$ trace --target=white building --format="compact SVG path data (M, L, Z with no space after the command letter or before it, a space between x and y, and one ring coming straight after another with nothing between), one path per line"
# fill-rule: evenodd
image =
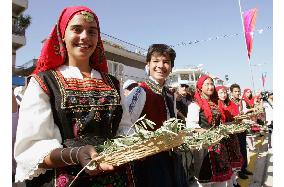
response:
M139 82L145 80L145 73L144 69L146 64L146 57L139 52L134 52L129 50L122 45L107 40L103 40L105 52L108 64L109 72L111 74L118 78L121 82L122 83L126 81L127 79L131 79L135 80Z
M202 68L198 67L181 68L177 69L173 69L172 73L170 74L168 80L167 78L167 83L168 85L173 87L177 87L181 84L186 84L190 86L191 87L195 87L198 79L200 77L203 75L207 75L206 74L213 78L215 85L215 86L222 85L223 85L224 81L221 79L213 75L212 75L208 72L203 71Z

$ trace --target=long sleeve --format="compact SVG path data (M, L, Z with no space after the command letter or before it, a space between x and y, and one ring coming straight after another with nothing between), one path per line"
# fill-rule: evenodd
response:
M248 111L247 106L246 108L246 103L243 99L242 102L242 110L245 115Z
M177 112L179 111L177 111L176 98L177 97L174 93L174 102L173 100L174 105L174 109L175 117L177 117Z
M136 87L127 97L125 101L125 104L129 112L131 120L133 123L137 121L141 115L142 112L146 101L146 93L142 87Z
M195 103L193 102L188 105L188 111L186 121L186 127L189 128L202 128L199 125L199 117L200 107Z
M53 150L57 148L62 147L61 145L62 139L59 130L57 126L54 122L48 95L42 90L37 81L33 78L31 78L30 82L26 89L24 96L22 100L21 105L19 112L19 118L17 130L15 146L14 151L15 158L17 162L16 177L16 181L22 181L27 179L31 179L41 174L45 173L46 169L42 168L38 168L38 165L43 162L45 156L46 156Z
M132 128L133 123L131 119L131 117L128 110L126 106L126 98L122 92L123 90L121 87L120 91L121 99L121 104L123 109L123 113L121 121L118 128L117 135L121 135L125 136L126 135L130 135L134 133L134 130Z

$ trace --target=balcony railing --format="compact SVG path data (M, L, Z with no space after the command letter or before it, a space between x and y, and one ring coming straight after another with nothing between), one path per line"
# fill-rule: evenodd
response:
M13 24L12 27L12 34L23 36L25 36L25 28L21 27L17 24Z

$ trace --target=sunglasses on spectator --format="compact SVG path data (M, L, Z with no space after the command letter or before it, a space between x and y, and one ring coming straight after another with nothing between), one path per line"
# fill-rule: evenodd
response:
M188 88L189 86L185 84L182 84L179 86Z

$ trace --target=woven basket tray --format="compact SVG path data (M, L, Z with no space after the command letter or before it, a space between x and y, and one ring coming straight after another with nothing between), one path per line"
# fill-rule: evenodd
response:
M221 136L220 136L217 138L213 140L212 140L210 144L202 144L188 145L188 147L192 150L197 149L201 149L199 148L205 149L209 147L209 146L213 146L219 143L224 137L222 134Z
M232 131L228 131L229 134L237 134L243 132L247 130L246 128L239 128L241 129L236 129L238 130L234 129Z
M256 116L260 115L264 113L263 111L259 111L255 112L246 114L244 114L237 116L234 117L235 120L249 119Z
M96 169L94 168L97 162L98 163L106 163L115 166L119 166L126 163L144 158L161 152L169 150L182 144L186 135L186 133L181 131L178 135L170 134L163 135L156 137L151 138L147 140L142 143L133 145L123 148L119 150L106 155L104 155L97 157L91 162L89 164L88 169Z

